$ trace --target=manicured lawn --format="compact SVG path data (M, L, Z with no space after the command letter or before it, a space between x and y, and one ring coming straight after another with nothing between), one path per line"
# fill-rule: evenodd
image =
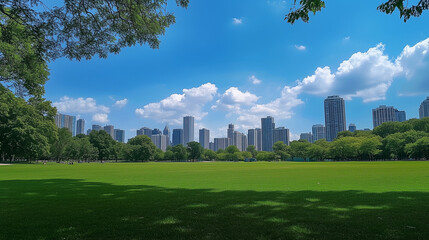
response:
M429 162L369 162L337 163L219 163L164 163L76 164L72 165L54 164L44 165L40 164L0 166L0 239L205 239L429 239Z

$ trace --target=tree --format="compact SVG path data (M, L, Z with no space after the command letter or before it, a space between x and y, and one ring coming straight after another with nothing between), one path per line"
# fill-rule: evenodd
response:
M241 154L243 158L244 159L248 159L253 157L251 153L246 151L242 152L241 153Z
M65 159L67 157L66 150L71 143L72 139L72 135L70 131L66 128L62 128L58 129L58 140L51 146L52 157L58 161Z
M306 140L300 140L296 141L292 141L290 145L291 151L291 156L305 159L308 157L308 148L312 145Z
M257 151L255 146L253 145L249 145L246 150L246 151L251 153L252 157L255 158L257 154Z
M276 160L277 159L281 161L285 161L291 157L290 153L289 146L284 143L285 142L279 141L273 144L273 150L276 156Z
M341 138L338 138L334 140L331 144L331 146L330 151L333 158L341 160L352 159L356 159L357 155L358 155L358 151L360 144L360 138L350 137L345 137Z
M193 141L188 143L188 148L187 148L190 160L193 161L200 159L202 155L203 149L200 143Z
M180 144L173 146L172 150L174 154L174 159L177 160L184 160L188 158L188 154L187 149L182 145Z
M227 153L234 154L236 152L240 152L240 151L235 145L231 145L227 147L226 150Z
M419 139L416 142L407 144L405 147L405 151L407 152L408 156L416 159L420 159L422 158L429 159L429 137L423 137Z
M362 159L366 159L373 160L375 156L381 153L380 147L382 146L381 139L380 141L381 138L377 136L378 137L366 138L361 138L361 142L359 148L359 155L360 155Z
M419 139L428 136L428 133L423 132L419 131L412 130L404 132L399 132L388 135L387 137L383 139L383 145L384 155L394 159L403 159L407 157L408 155L406 151L405 150L405 146L408 144L416 142Z
M271 152L261 151L259 151L256 157L257 160L260 161L271 161L275 160L275 153Z
M419 17L423 11L429 9L429 0L420 0L416 5L412 5L408 8L408 1L402 0L388 0L387 2L383 3L377 7L377 11L378 10L387 14L392 14L397 8L401 18L403 17L405 23L410 17ZM297 20L301 19L302 21L307 23L309 20L309 13L311 12L315 14L320 11L325 7L325 2L322 0L300 0L298 6L295 0L294 1L294 7L290 9L292 10L286 15L285 19L289 23L293 23ZM404 7L404 2L406 3Z
M114 144L115 146L115 140L105 131L102 130L98 131L92 131L89 135L89 140L90 142L94 147L98 149L99 156L99 160L107 160L111 158L113 150Z
M216 159L217 155L216 152L215 152L212 150L208 149L204 149L203 152L203 156L204 160L208 161L212 161Z
M311 159L322 161L322 160L326 159L328 150L321 146L316 144L312 144L307 150L308 154L308 157Z
M383 138L384 138L391 134L408 131L412 129L412 125L407 122L409 121L405 122L386 122L374 128L373 133Z
M127 148L127 156L128 156L130 160L133 160L138 161L136 160L146 161L153 160L155 156L156 148L152 141L148 136L144 135L140 135L130 139L127 143L128 147Z

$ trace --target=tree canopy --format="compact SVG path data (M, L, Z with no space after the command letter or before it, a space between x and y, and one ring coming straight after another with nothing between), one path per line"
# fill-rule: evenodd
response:
M399 12L400 16L405 22L412 17L419 17L423 11L429 9L429 0L419 0L417 4L408 6L408 0L388 0L377 7L377 11L378 10L387 14L391 14L397 9ZM309 15L311 12L315 14L320 11L325 7L325 1L321 0L300 0L298 4L296 0L294 0L294 5L284 19L289 23L293 24L297 20L301 19L302 21L307 23L309 20Z

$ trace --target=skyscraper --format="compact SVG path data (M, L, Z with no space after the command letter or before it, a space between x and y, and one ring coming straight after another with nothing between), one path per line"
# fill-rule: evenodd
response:
M78 121L77 119L76 126L76 135L81 134L85 134L85 129L84 131L85 125L85 120L83 119L79 119Z
M149 137L153 136L152 135L152 132L153 130L149 128L145 127L142 128L138 130L137 129L137 134L136 134L137 136L141 135L145 135Z
M92 131L99 131L104 129L99 125L92 125Z
M157 128L156 128L152 130L152 135L155 135L162 134L161 130Z
M275 127L274 118L270 116L265 117L267 118L261 118L262 138L262 151L272 151L273 143L273 131Z
M184 145L187 146L187 143L194 141L194 117L190 116L185 116L184 118L183 116L183 121L184 139Z
M404 111L400 111L396 109L395 113L396 121L401 122L407 121L406 120L406 112Z
M210 132L208 129L207 129L204 128L199 130L199 142L204 149L209 149Z
M234 138L234 124L229 124L228 126L227 133L227 137L229 140L229 144L231 145L235 145Z
M338 96L328 96L324 101L325 124L326 130L326 141L332 141L336 138L338 133L346 130L345 104L344 99Z
M429 95L421 104L419 110L419 115L420 119L425 117L429 117Z
M373 120L373 126L374 128L380 125L385 122L389 122L396 121L396 112L397 110L393 107L391 106L381 105L377 108L372 110Z
M163 135L165 135L169 137L170 140L171 135L170 134L170 130L168 126L169 125L166 125L163 131Z
M107 125L105 126L104 127L104 131L105 131L114 139L115 139L114 132L114 126L112 125Z
M215 146L214 142L209 142L209 149L213 151L215 151Z
M257 134L255 129L248 129L248 136L247 134L248 140L248 146L252 145L255 146L256 150L258 150L257 147L258 143L257 142L258 138L257 140Z
M248 139L246 135L247 134L242 133L242 151L246 151L248 146Z
M167 136L162 134L151 135L151 139L155 146L163 151L166 151L167 145Z
M114 129L114 138L116 141L124 143L125 139L125 130L118 129Z
M325 128L325 126L321 124L316 124L312 126L312 128L313 142L314 142L321 139L326 139Z
M179 145L180 144L184 145L184 133L183 129L173 129L173 137L172 135L173 146Z
M312 133L310 132L306 133L301 133L300 136L300 140L306 140L311 143L313 139Z
M75 136L76 130L76 118L77 117L68 115L62 114L56 114L55 119L56 126L59 128L67 128L72 134L72 136Z
M238 150L243 151L243 134L237 131L234 131L233 140L234 144L232 144L238 148Z
M230 144L229 143L229 139L227 138L214 138L214 148L215 150L213 151L218 151L219 149L223 149L223 150L227 148Z
M355 132L357 129L355 124L354 123L350 123L348 129L348 131L353 132Z
M289 129L282 127L278 127L280 128L275 128L273 131L273 144L279 141L280 141L288 145L290 144L290 134Z
M256 146L256 150L261 151L262 149L262 132L261 128L255 128L256 136L257 142L256 140L257 145Z

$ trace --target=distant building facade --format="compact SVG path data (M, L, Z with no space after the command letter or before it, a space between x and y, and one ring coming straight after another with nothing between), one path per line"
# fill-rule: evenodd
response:
M67 115L58 113L57 115L56 113L55 120L56 126L59 128L67 128L72 134L72 136L75 136L76 132L76 117L74 116Z
M273 145L273 131L275 127L274 118L270 116L265 117L267 118L263 118L261 119L262 137L262 151L272 151Z
M114 132L114 126L112 125L107 125L105 126L104 127L104 131L105 131L114 139L115 139Z
M325 126L326 130L326 141L333 141L337 136L339 132L347 130L346 129L345 103L344 99L338 96L328 96L324 101Z
M419 115L420 119L425 117L429 117L429 97L427 97L426 100L423 101L420 106L419 111Z
M92 125L92 131L98 131L103 130L103 127L99 125Z
M288 129L284 127L278 127L273 130L273 143L280 141L288 145L290 144L290 133L289 129Z
M137 129L137 134L136 134L137 136L141 135L145 135L149 137L153 136L152 135L152 132L153 130L149 128L145 127L142 128L138 130Z
M312 126L312 130L313 142L314 142L321 139L326 139L326 136L325 131L326 133L325 126L322 124L316 124Z
M210 131L207 129L203 128L199 130L199 142L201 146L205 149L209 149Z
M184 145L184 133L183 129L173 129L172 143L174 147L175 146L180 144Z
M184 145L187 146L187 143L194 141L194 117L192 116L185 116L184 118L183 116L183 121L184 139Z
M229 144L231 145L235 145L234 138L234 132L235 132L234 128L234 124L229 124L228 126L227 133L227 137L229 140Z
M125 130L118 129L114 129L114 138L116 141L124 143L125 141Z
M77 119L76 126L76 135L81 134L85 134L85 120L83 119L79 119L78 121Z
M300 140L306 140L311 143L312 143L313 139L312 133L310 132L306 133L301 133L300 136Z
M160 134L156 134L158 135L153 135L152 134L151 139L155 146L163 151L166 151L168 145L167 142L168 140L166 135Z
M406 112L404 111L395 110L397 111L395 113L396 121L401 122L407 121L406 120Z
M353 132L355 132L357 129L356 125L354 123L350 123L348 129L348 131Z
M405 111L400 111L395 108L392 106L390 106L381 105L377 108L372 110L373 120L373 126L374 128L380 125L385 122L391 122L396 121L401 122L406 121L406 115Z
M225 150L229 145L229 139L227 138L214 138L214 151L217 151L221 149Z

